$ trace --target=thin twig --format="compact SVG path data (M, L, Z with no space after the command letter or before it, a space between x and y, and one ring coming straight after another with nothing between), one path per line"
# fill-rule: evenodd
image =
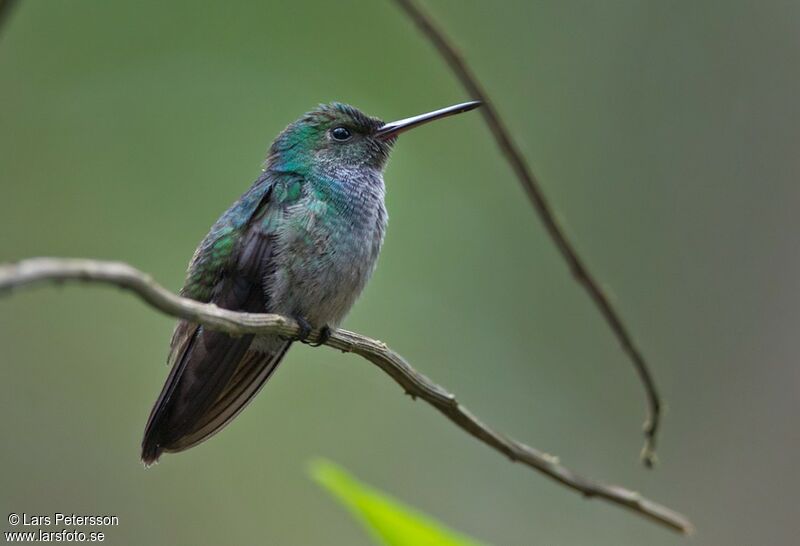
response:
M9 17L14 8L17 3L17 0L0 0L0 30L2 30L2 27Z
M646 466L652 467L655 461L656 437L660 422L661 402L653 377L642 354L633 341L619 314L594 278L559 224L537 178L531 170L506 127L488 94L454 46L429 15L422 11L413 0L394 0L435 47L457 77L470 96L483 102L482 114L499 147L514 171L554 243L569 266L574 277L587 291L621 344L624 351L632 361L646 392L650 415L644 425L645 443L641 456Z
M638 493L618 486L599 483L580 476L560 464L556 458L505 436L492 430L457 402L455 396L414 369L399 355L391 350L383 343L346 330L334 330L325 344L335 349L359 355L383 370L411 396L426 401L468 433L514 461L518 461L539 471L560 483L589 497L597 497L627 508L677 531L690 533L693 525L683 515L643 497ZM285 336L298 336L302 330L294 320L279 315L242 313L230 311L175 295L158 284L149 276L125 263L77 259L34 258L11 264L0 264L0 294L20 287L47 282L82 281L116 286L131 291L152 307L168 315L188 320L232 335L255 334L277 334ZM319 341L319 331L313 331L308 338L311 343Z

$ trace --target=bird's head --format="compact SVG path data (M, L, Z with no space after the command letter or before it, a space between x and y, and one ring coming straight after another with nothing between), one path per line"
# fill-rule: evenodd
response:
M480 101L472 101L413 117L387 123L365 114L354 107L337 102L321 105L287 127L273 142L267 161L268 169L306 174L316 169L328 171L362 169L382 170L387 162L391 149L400 133L433 120L471 110L480 105Z

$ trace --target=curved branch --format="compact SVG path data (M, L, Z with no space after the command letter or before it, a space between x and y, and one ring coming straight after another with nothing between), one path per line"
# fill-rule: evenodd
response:
M9 17L11 13L15 7L17 0L0 0L0 30L2 29L3 25Z
M620 316L567 237L564 230L559 224L537 178L531 170L502 120L491 99L471 70L441 29L411 0L394 0L435 47L471 97L483 102L481 112L500 149L504 154L554 243L569 266L574 277L584 287L617 338L633 364L645 389L649 408L649 416L644 425L645 443L642 453L642 459L646 466L652 467L655 461L655 446L661 411L661 401L652 375L642 354L635 344Z
M452 394L412 368L404 359L381 342L346 330L334 330L325 344L335 349L359 355L383 370L412 397L421 399L433 406L466 432L511 459L522 463L537 470L560 483L589 497L598 497L624 507L680 532L689 533L692 529L691 523L681 514L647 499L637 493L618 486L599 483L580 476L563 466L553 457L492 430L460 404ZM124 263L78 259L34 258L15 263L0 265L0 294L17 288L47 282L82 281L116 286L131 291L152 307L168 315L192 321L232 335L255 334L277 334L285 336L298 336L302 329L292 318L271 314L256 314L235 312L177 296L156 283L150 276ZM319 341L319 331L313 331L307 339L311 342Z

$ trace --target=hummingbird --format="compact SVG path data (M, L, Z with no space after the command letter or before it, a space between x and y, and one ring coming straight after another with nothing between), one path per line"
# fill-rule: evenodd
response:
M177 323L172 336L168 360L172 368L148 418L142 443L141 457L146 466L155 463L162 453L184 451L213 436L238 415L266 383L294 341L305 342L313 329L319 329L319 344L323 344L348 313L374 271L387 225L383 171L399 134L429 122L477 108L481 102L472 101L388 123L365 114L354 107L336 102L319 106L285 128L271 144L262 172L252 185L216 222L194 252L180 295L233 311L280 314L295 319L302 331L292 340L276 335L243 335L236 338L183 319Z

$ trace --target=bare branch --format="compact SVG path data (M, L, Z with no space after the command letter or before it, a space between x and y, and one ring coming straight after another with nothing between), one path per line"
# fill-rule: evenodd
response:
M0 0L0 30L2 30L3 25L9 17L11 13L15 7L17 0Z
M450 40L445 35L441 28L411 0L394 0L435 47L471 97L484 102L481 112L500 149L515 173L554 243L569 266L575 279L585 288L621 344L624 351L632 361L646 392L650 414L644 425L645 443L641 456L646 466L654 466L656 437L660 421L661 403L652 375L642 354L633 341L619 314L594 278L559 224L537 178L530 169L495 108L494 103Z
M580 476L560 464L556 458L493 431L457 402L455 396L414 369L399 355L380 342L346 330L334 330L325 344L335 349L359 355L383 370L411 396L427 402L468 433L514 461L520 462L537 470L560 483L589 497L598 497L631 510L677 531L690 534L692 526L688 519L672 510L647 499L635 492L618 486L599 483ZM294 320L279 315L242 313L222 309L212 304L206 304L174 295L145 274L125 263L77 259L33 258L16 263L0 265L0 294L21 287L47 282L82 281L116 286L131 291L151 306L168 315L189 320L232 335L255 334L277 334L285 336L298 336L302 330ZM319 331L313 331L307 340L312 342L319 341Z

